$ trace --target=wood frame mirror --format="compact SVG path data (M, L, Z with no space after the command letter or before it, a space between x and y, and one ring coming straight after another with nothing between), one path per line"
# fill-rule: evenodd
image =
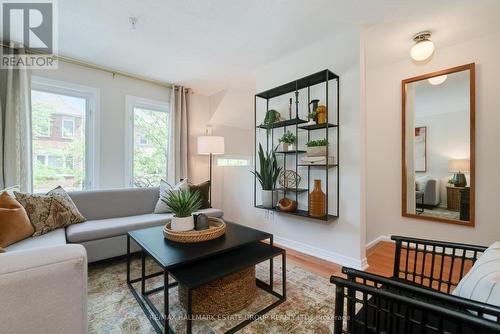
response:
M463 65L402 80L402 216L412 218L474 227L475 221L475 63ZM426 165L425 170L415 170L415 165L421 166ZM425 127L424 134L420 129Z

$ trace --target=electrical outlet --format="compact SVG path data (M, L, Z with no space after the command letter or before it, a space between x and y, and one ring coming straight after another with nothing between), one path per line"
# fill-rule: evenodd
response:
M267 220L269 219L269 210L265 210L265 214L264 219Z

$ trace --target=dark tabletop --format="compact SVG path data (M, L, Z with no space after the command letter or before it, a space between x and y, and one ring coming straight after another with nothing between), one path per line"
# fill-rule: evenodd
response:
M235 249L247 245L256 241L268 239L273 235L269 233L258 230L234 223L226 222L226 229L225 233L222 237L212 240L204 242L187 244L170 241L165 239L163 233L163 226L153 227L129 232L128 234L135 242L161 265L167 269L171 268Z

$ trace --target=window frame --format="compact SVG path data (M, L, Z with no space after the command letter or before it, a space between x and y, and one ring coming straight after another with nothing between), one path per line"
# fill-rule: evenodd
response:
M130 95L126 95L125 100L126 107L125 128L125 157L124 180L124 187L134 187L133 182L133 174L134 142L135 138L134 127L134 109L139 108L167 113L171 131L172 119L172 115L170 111L170 106L169 102L149 99ZM171 156L170 147L167 147L168 156ZM171 136L172 131L169 132L169 141L172 137ZM166 179L168 175L168 165L166 166L167 172Z
M85 174L83 186L83 190L87 190L99 188L100 179L99 174L100 158L100 125L98 121L100 118L100 91L98 88L76 84L69 82L51 79L38 76L32 76L31 90L39 91L49 93L86 99L85 122ZM73 137L63 137L63 120L66 118L63 115L61 123L61 138L74 138L76 133L76 123L73 118L74 129L73 133ZM31 168L34 170L34 160L32 156ZM33 174L32 172L31 188L33 189Z

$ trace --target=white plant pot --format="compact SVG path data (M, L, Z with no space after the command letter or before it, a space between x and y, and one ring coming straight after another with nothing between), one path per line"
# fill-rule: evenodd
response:
M284 152L293 151L294 149L294 144L291 144L283 143L282 146Z
M194 219L192 215L188 217L176 217L174 216L171 221L171 229L175 231L186 231L193 230L194 228Z
M273 196L274 191L270 190L262 190L262 203L263 207L268 208L274 208L278 199L278 195L276 194Z
M313 147L308 147L307 150L307 156L326 156L327 146L317 146Z

